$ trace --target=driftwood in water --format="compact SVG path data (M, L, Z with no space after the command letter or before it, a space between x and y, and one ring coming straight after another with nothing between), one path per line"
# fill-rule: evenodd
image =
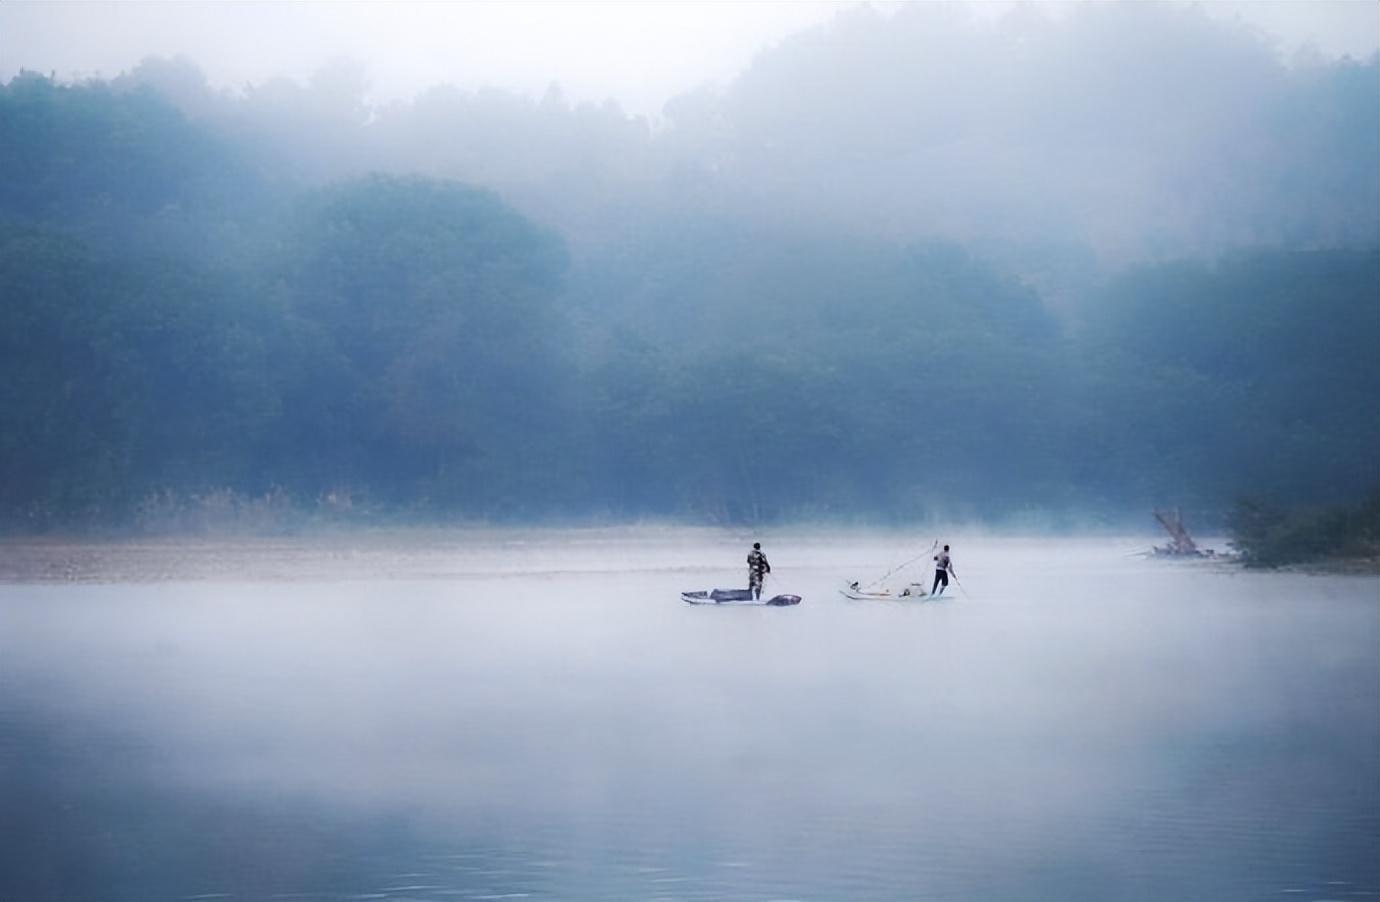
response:
M1183 524L1179 509L1171 511L1154 510L1154 517L1170 535L1172 542L1167 546L1156 546L1153 550L1155 554L1178 556L1200 557L1206 555L1198 547Z

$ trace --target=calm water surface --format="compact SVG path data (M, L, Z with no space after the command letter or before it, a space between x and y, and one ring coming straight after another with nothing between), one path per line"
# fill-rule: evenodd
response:
M845 578L871 578L929 545L888 536L765 537L776 589L805 596L798 608L699 608L678 601L679 590L741 584L749 537L666 532L469 535L393 557L366 548L344 549L338 580L321 559L275 561L274 578L0 587L0 902L169 899L1302 900L1380 898L1380 583L1374 578L1243 573L1220 565L1167 564L1126 556L1147 541L1024 541L972 537L951 540L965 594L929 603L848 602L835 591Z

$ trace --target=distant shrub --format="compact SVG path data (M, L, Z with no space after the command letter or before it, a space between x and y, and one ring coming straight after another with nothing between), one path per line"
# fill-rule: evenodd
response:
M1273 567L1341 559L1380 559L1380 486L1357 504L1344 507L1285 507L1255 499L1239 501L1227 520L1232 543L1248 566Z

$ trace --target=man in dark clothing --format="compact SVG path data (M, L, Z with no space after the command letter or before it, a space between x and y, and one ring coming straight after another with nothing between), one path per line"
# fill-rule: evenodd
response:
M755 599L760 599L765 575L772 571L766 557L761 550L761 543L753 543L753 549L746 558L749 569L749 587Z
M948 586L950 574L957 575L953 569L950 554L950 546L946 544L941 552L934 557L936 568L934 582L930 595L942 594L944 589Z

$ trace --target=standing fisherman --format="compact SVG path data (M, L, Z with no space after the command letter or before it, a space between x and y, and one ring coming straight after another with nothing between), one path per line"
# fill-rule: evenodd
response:
M941 552L934 556L936 568L934 583L930 593L932 597L943 594L944 589L948 586L950 574L956 575L952 565L950 554L950 546L946 544Z
M749 588L752 592L755 599L760 599L765 575L771 572L770 564L761 549L760 543L753 543L753 549L746 558L749 569Z

